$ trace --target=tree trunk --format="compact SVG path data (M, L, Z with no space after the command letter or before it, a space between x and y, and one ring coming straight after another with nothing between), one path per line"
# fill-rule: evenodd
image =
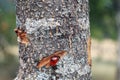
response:
M117 60L118 58L117 63L117 79L115 80L120 80L120 0L115 0L114 3L114 7L116 12L115 17L116 21L116 25L118 29L118 57Z
M91 80L91 66L90 45L90 37L89 16L89 11L88 0L16 0L16 11L17 29L15 30L18 36L19 40L19 57L20 65L17 77L16 76L15 80ZM53 61L55 65L53 66L52 61L52 57L54 57L57 56L61 59L55 64L54 59L53 60ZM67 53L63 57L62 53ZM61 52L60 54L54 53L56 52Z

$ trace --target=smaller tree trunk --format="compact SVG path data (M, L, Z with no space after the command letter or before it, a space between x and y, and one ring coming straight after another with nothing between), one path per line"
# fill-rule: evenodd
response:
M116 12L115 17L116 21L116 25L118 29L118 52L117 65L117 79L115 80L120 80L120 0L114 0L114 4L115 6L114 7Z

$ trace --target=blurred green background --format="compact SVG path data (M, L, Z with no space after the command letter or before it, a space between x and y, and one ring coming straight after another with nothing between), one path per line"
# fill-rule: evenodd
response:
M93 63L92 68L93 80L116 80L116 71L117 65L116 67L117 59L117 44L118 30L116 26L115 17L116 11L115 13L114 1L116 0L89 0L90 4L90 24L91 28L92 44L92 53ZM12 80L16 76L18 68L19 63L18 62L18 50L16 36L14 32L14 29L16 26L15 20L16 22L15 15L15 5L13 0L0 0L0 80Z

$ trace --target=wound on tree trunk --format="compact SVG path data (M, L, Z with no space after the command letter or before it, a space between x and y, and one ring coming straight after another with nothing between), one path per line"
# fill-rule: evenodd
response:
M19 69L17 76L14 80L91 80L91 65L90 44L90 37L89 16L89 11L88 0L16 0L16 18L17 26L16 30L17 36L19 32L21 34L17 37L19 37L21 41L19 41L19 60L20 64ZM24 30L21 32L25 33L22 37L22 35L18 30ZM25 38L27 41L27 45L23 42L24 40Z

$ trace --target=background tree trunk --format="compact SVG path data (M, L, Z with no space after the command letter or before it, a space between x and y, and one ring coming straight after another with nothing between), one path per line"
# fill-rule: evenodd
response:
M116 13L115 16L116 21L116 25L118 29L118 54L117 67L117 79L115 80L120 80L120 0L115 0L114 3L115 8L114 6L115 10Z
M29 43L26 45L20 42L19 43L19 57L20 65L18 74L15 80L91 80L91 68L90 47L90 37L89 16L89 11L88 0L16 0L16 10L17 28L19 28L23 30L27 33L27 38L29 39ZM56 51L61 51L59 50L63 50L67 51L67 55L64 56L57 64L57 69L52 69L52 67L47 68L43 67L40 69L36 68L38 61L42 59L44 57L48 56Z

